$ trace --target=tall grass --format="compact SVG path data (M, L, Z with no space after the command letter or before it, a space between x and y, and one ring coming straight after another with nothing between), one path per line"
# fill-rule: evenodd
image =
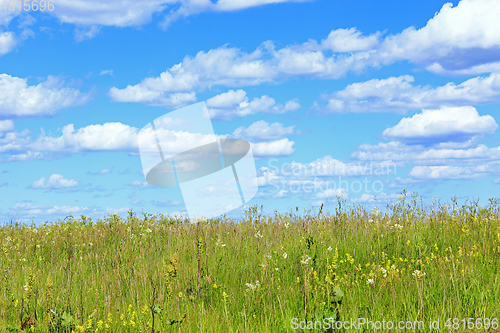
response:
M238 221L224 217L195 223L162 215L145 214L141 219L131 212L125 220L116 214L94 221L84 216L36 226L14 224L0 228L0 331L8 332L94 332L292 332L292 318L302 321L343 320L367 318L373 321L420 321L441 320L440 331L448 331L443 325L448 318L500 318L500 212L496 200L481 208L476 201L459 205L454 197L450 203L436 203L426 208L418 196L407 197L404 192L399 201L383 213L376 210L368 211L359 206L349 206L341 199L331 211L291 211L285 214L263 215L255 205L246 210L246 218ZM490 327L487 331L500 331Z

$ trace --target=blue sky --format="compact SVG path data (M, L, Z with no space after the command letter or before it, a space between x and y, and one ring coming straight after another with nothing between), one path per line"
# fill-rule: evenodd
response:
M43 221L83 214L97 218L116 212L124 215L128 211L177 214L187 212L179 187L158 187L145 183L137 141L138 131L153 120L169 112L197 102L206 102L216 135L250 141L257 170L259 193L246 205L261 204L268 211L285 211L295 206L309 208L336 201L337 195L370 208L394 202L402 190L419 193L429 203L433 197L447 199L454 195L482 200L498 196L500 185L500 137L498 132L500 89L500 21L496 18L500 5L497 0L428 1L234 0L149 0L133 2L121 0L79 2L64 0L53 1L54 11L0 10L0 220ZM308 169L329 171L320 175L303 172Z

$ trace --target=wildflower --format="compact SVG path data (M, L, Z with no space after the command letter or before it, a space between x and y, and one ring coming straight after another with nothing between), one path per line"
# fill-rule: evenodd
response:
M384 278L387 277L387 270L382 267L380 269L382 273Z
M147 233L151 233L152 231L152 230L148 228L144 231Z
M179 298L182 298L183 295L182 292L179 292L178 295Z
M327 248L327 251L332 251L333 249L331 246Z
M275 268L276 271L279 271L279 268Z
M283 254L283 258L286 259L287 259L288 256L286 252Z
M370 285L374 285L374 279L371 278L367 280L367 284Z
M263 236L260 232L260 230L257 230L257 231L254 236L258 239L259 238L263 238Z
M426 276L426 273L424 272L419 271L421 270L413 270L415 271L411 274L415 277L418 278L422 278Z
M305 264L309 264L308 263L311 258L312 257L307 256L309 255L304 255L302 258L301 263L307 265Z

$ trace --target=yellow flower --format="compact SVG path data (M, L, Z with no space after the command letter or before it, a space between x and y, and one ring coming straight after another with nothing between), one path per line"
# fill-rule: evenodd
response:
M179 298L182 298L183 295L182 292L179 292L178 295Z

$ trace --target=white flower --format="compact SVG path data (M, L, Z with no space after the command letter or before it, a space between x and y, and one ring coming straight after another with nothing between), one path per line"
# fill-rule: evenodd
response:
M263 238L263 236L260 232L260 230L257 230L257 231L254 236L256 237L254 238Z
M426 273L424 272L419 271L421 270L416 270L411 274L415 277L418 278L422 278L426 276Z
M248 286L247 292L256 290L259 286L260 288L260 282L258 280L254 283L246 283L247 288Z
M152 231L152 230L148 228L144 231L147 233L151 233Z
M368 279L367 282L367 284L372 285L374 285L374 279Z
M382 273L384 278L387 277L387 270L382 267L380 269Z
M283 258L286 259L288 256L286 252L283 254Z
M331 246L327 248L327 251L332 251L333 250Z
M276 271L279 271L279 268L275 268Z
M308 264L308 261L312 258L307 255L304 255L302 258L301 263L304 264Z
M284 224L285 228L289 228L289 223L287 220Z

